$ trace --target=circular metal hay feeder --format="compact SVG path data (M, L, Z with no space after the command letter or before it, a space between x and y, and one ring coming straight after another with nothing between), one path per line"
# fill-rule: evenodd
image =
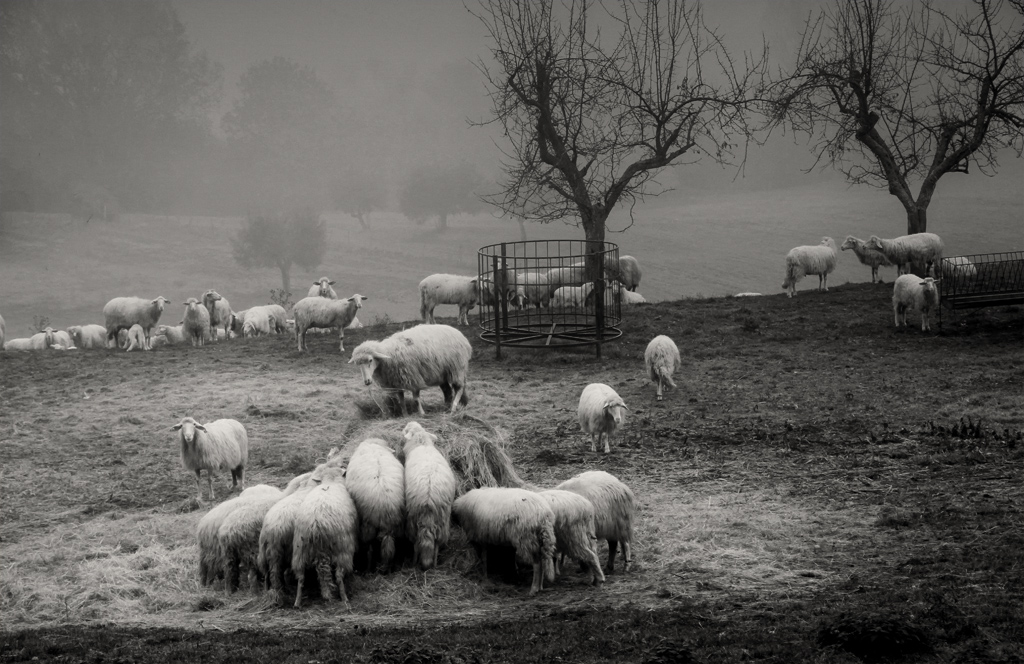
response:
M496 355L500 360L503 346L539 348L561 348L594 345L599 358L602 344L620 337L621 308L618 285L610 285L618 276L618 246L612 243L581 240L542 240L499 243L482 247L478 252L478 275L481 339L496 346ZM560 286L577 288L580 296L589 291L586 296L556 303L555 294Z

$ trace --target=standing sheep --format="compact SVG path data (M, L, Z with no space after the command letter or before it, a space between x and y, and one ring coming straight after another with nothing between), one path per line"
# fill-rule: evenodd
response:
M583 285L586 281L584 264L582 262L569 266L559 267L548 270L546 274L546 278L549 285L549 292L553 296L560 287L567 286L575 287Z
M259 534L257 568L264 577L266 584L273 589L280 599L285 580L285 572L291 570L295 520L302 502L315 485L311 478L312 473L307 473L305 479L285 489L284 496L267 511Z
M459 405L469 402L465 390L472 347L464 335L452 326L422 324L394 334L382 341L365 341L355 349L349 362L360 368L366 386L375 381L383 389L399 391L401 413L406 415L404 390L411 390L418 415L425 415L420 398L420 391L431 386L440 386L447 404L453 414Z
M528 272L516 273L514 284L515 288L512 301L517 308L523 308L532 303L537 309L550 306L551 292L546 273Z
M591 502L579 494L563 490L546 490L538 494L547 501L555 517L554 529L556 542L556 550L563 558L567 556L577 561L591 572L591 584L596 585L605 581L596 548L595 508Z
M146 351L150 350L150 346L144 331L141 325L135 323L128 331L128 342L125 351L131 351L136 349L140 349Z
M592 383L585 388L581 394L578 406L578 420L582 431L591 437L592 447L592 452L596 452L597 445L603 440L604 444L604 453L610 453L610 438L624 421L624 412L627 408L620 396L608 385L600 383Z
M917 233L890 239L882 239L877 236L872 235L866 243L866 248L879 251L893 264L897 266L897 274L901 275L910 270L912 264L923 266L926 275L941 261L944 245L940 237L932 233Z
M242 336L247 338L265 335L269 335L275 326L270 314L264 307L253 307L245 311L242 327Z
M842 245L840 250L852 249L857 257L861 264L871 267L872 283L875 283L878 276L878 268L881 266L892 266L892 263L879 251L875 249L871 249L867 247L867 242L852 236L847 236Z
M939 308L939 294L936 286L942 279L936 280L931 277L921 278L911 274L899 276L895 282L892 300L896 327L907 326L906 317L908 309L915 309L921 313L921 331L930 331L929 314Z
M215 499L213 487L213 471L229 469L232 475L233 488L239 484L245 489L245 467L248 455L248 439L244 426L234 419L219 419L204 425L190 417L186 417L172 427L172 431L180 431L181 459L184 469L196 472L197 500L202 501L200 482L202 470L207 470L209 497L211 501Z
M457 490L456 479L446 458L435 446L436 436L429 433L417 422L409 422L403 430L405 463L406 537L413 543L415 560L424 571L436 566L440 547L446 544L449 538L451 509Z
M357 537L358 517L357 509L344 485L344 469L322 465L313 473L312 480L316 484L303 500L295 517L294 536L292 550L292 569L297 581L295 608L301 608L305 572L308 566L315 566L321 587L321 596L328 601L332 601L332 571L338 594L347 609L349 605L343 577L352 572Z
M532 563L534 571L530 594L536 594L542 589L545 573L549 582L554 582L553 558L556 544L555 527L555 515L546 499L528 490L516 488L495 488L490 487L471 490L456 500L452 506L452 520L461 527L480 555L485 579L487 575L487 545L511 546L515 548L517 559L525 563Z
M577 307L582 307L586 305L587 300L594 289L594 282L588 282L580 286L564 286L559 288L555 291L551 301L551 307L564 307L568 306Z
M617 279L627 291L635 292L640 284L642 274L640 266L636 258L627 255L619 257L619 266Z
M337 293L332 287L336 282L326 277L322 277L317 281L313 282L313 286L308 291L307 297L322 297L334 300L338 299Z
M468 312L476 306L478 298L477 278L448 274L433 274L423 279L419 285L421 305L420 310L421 317L425 323L435 324L433 312L435 307L440 304L451 304L458 305L459 309L457 324L469 325Z
M651 381L657 382L657 401L663 401L663 384L667 383L672 389L676 388L672 376L681 363L679 351L673 340L665 335L658 335L647 345L644 358L646 371Z
M595 508L595 533L598 540L604 539L608 541L609 555L605 570L606 574L614 574L614 561L618 544L622 543L622 553L624 560L624 571L628 571L631 565L632 524L636 508L636 502L633 492L626 485L609 473L602 471L589 471L580 474L558 485L556 489L570 491L588 499Z
M387 443L380 439L369 439L360 443L348 462L345 484L360 514L360 532L359 543L367 547L367 569L371 570L375 545L379 545L381 566L385 571L389 569L394 556L396 539L403 535L405 523L405 470L401 462L395 457Z
M148 340L152 333L152 329L156 326L168 300L161 295L151 301L136 297L119 297L111 299L103 308L107 333L108 344L111 348L116 342L119 330L123 329L128 330L135 324L141 325Z
M340 351L344 353L344 330L354 319L364 300L368 298L357 293L344 300L334 300L321 297L308 297L301 300L295 305L293 312L295 323L295 333L299 351L306 351L305 334L309 328L339 328Z
M203 306L207 309L209 316L210 329L209 330L211 339L216 341L218 338L217 328L223 328L225 336L229 333L231 321L230 322L231 310L229 301L214 290L210 289L205 292L202 297Z
M258 564L259 538L266 514L285 495L279 491L275 493L262 493L241 503L225 517L218 531L218 545L224 572L226 594L231 594L238 588L240 571L243 567L247 569L250 590L256 590L260 572Z
M218 577L222 575L224 566L219 547L218 534L225 517L244 502L261 495L281 495L281 490L263 483L244 490L236 497L225 501L213 507L200 521L197 527L197 540L199 551L199 569L200 585L205 586L211 585Z
M796 285L805 275L819 275L819 290L827 291L827 276L835 269L838 258L836 245L833 239L829 237L823 237L821 243L815 246L804 245L791 249L786 256L786 274L782 289L787 290L790 298L796 295Z
M185 310L182 322L182 329L185 337L191 341L193 347L203 346L211 331L210 314L206 307L195 298L189 298L184 304Z
M104 326L96 324L89 324L82 326L72 326L66 329L69 335L70 335L73 345L81 349L105 348L106 344L106 330Z
M275 304L262 305L262 308L267 311L271 319L271 331L278 334L283 333L287 331L287 314L285 310L281 305Z

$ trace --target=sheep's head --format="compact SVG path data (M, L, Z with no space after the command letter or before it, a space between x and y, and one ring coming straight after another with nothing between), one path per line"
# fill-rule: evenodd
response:
M881 240L878 236L872 235L865 244L865 247L869 249L882 250Z
M185 417L177 424L172 427L172 431L180 431L183 441L191 445L195 441L196 435L196 430L206 432L205 427L190 417Z
M157 297L150 302L155 305L158 311L162 312L167 304L170 303L168 299L162 296Z
M202 300L204 305L208 306L212 303L224 299L214 290L213 289L206 291L203 295Z
M346 299L346 302L350 303L355 302L355 308L358 309L362 307L362 302L368 299L368 297L357 293Z
M403 436L405 439L404 452L407 458L411 450L417 446L426 445L433 446L439 438L437 436L428 432L417 422L413 421L408 423L403 430Z
M857 240L852 236L847 236L842 245L841 246L841 250L846 250L855 248L857 245Z
M82 326L71 326L66 330L75 346L81 345L82 339Z
M390 360L391 356L382 353L374 347L377 342L365 342L354 350L349 363L356 364L360 371L365 385L370 385L373 380L373 376L382 361ZM372 344L367 347L367 343Z
M940 283L942 279L935 279L931 277L925 277L919 284L922 288L923 292L927 295L929 295L936 292L936 284Z
M194 311L199 304L199 301L195 298L190 298L185 302L183 303L186 307L189 312Z
M320 464L313 472L309 479L315 485L338 483L343 481L346 473L346 468L343 466L339 466L324 464Z
M321 279L313 282L313 286L318 286L318 295L321 297L330 297L331 287L336 282L331 280L326 277L321 277Z
M625 411L627 407L621 399L610 399L605 402L603 407L606 416L611 418L615 423L617 425L621 425L624 419Z

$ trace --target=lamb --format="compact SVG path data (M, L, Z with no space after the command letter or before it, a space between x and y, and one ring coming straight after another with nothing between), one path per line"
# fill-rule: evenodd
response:
M212 508L200 521L197 528L197 539L199 550L199 565L200 585L205 586L211 585L223 572L223 563L220 553L218 538L218 534L226 516L244 502L262 494L280 494L281 490L263 483L244 490L237 497L227 500Z
M932 233L918 233L890 239L882 239L872 234L866 244L866 248L880 251L891 263L897 265L897 274L901 275L907 272L912 264L924 265L925 274L941 261L944 245L940 237Z
M464 335L452 326L420 324L412 328L395 333L383 341L368 340L359 345L353 352L349 364L356 364L362 374L365 386L375 382L384 389L398 391L401 413L406 414L404 390L411 390L418 415L426 415L419 397L421 390L431 386L439 386L452 413L462 404L469 403L465 390L472 347Z
M405 517L405 469L392 452L386 441L379 439L369 439L360 443L349 460L345 477L345 484L358 510L360 517L360 544L367 545L367 569L371 569L375 544L379 543L381 567L387 570L391 565L395 552L395 541L404 533Z
M643 304L647 302L642 294L621 288L618 292L620 303L624 305L630 305Z
M672 339L665 335L658 335L647 345L644 358L646 371L650 379L657 382L657 401L663 401L663 384L667 383L672 389L676 388L672 376L681 363L680 354L678 348Z
M339 596L348 609L348 600L344 584L344 575L352 572L357 537L358 517L357 509L345 487L343 479L344 469L322 465L314 473L311 479L316 485L304 498L295 517L294 534L292 549L292 569L298 584L294 607L301 608L305 571L308 566L314 565L319 578L322 598L332 601L332 566Z
M119 297L111 299L103 308L107 333L108 345L114 343L120 329L129 329L135 324L141 325L148 340L152 333L152 329L156 326L168 300L161 295L151 301L136 297Z
M835 269L838 257L834 240L829 237L823 237L821 243L815 247L807 245L795 247L789 251L786 257L786 274L782 289L787 290L790 298L796 295L796 285L806 274L819 275L819 290L827 291L827 276Z
M332 287L336 282L326 277L321 277L320 280L313 282L313 286L308 291L307 297L322 297L334 300L338 299L337 293L335 291Z
M128 343L125 351L131 351L137 349L146 350L150 350L150 345L142 326L138 324L134 324L128 331Z
M226 593L231 594L237 589L241 567L247 568L250 590L255 590L260 572L257 564L260 534L266 515L272 507L285 496L282 491L260 493L242 502L225 517L218 531L218 542L219 552L224 571Z
M344 329L352 322L366 297L359 294L355 294L345 300L334 300L321 297L308 297L301 300L295 305L293 312L296 323L295 333L299 351L306 351L305 334L309 328L339 328L340 351L344 353Z
M957 280L961 283L975 278L978 273L977 266L967 258L963 256L954 256L939 261L941 277L944 278Z
M191 341L193 347L203 346L211 331L210 313L197 298L190 298L183 304L186 308L182 322L182 329L185 337Z
M596 452L596 446L602 439L604 442L604 453L610 453L609 441L611 436L624 421L624 412L627 408L620 396L610 386L600 383L591 383L582 391L578 407L578 420L582 431L590 436L592 444L591 448L592 452Z
M196 472L197 500L202 501L200 482L202 470L207 470L209 497L211 501L215 499L213 487L213 470L231 469L233 487L240 483L245 489L245 467L248 455L248 440L244 425L232 419L219 419L204 425L190 417L186 417L172 427L172 431L180 431L181 451L181 460L184 468Z
M245 311L242 327L242 336L247 338L270 334L272 328L276 327L268 311L262 307L253 307Z
M421 306L419 311L424 323L435 324L433 312L435 307L440 304L449 304L458 305L459 309L457 324L469 325L468 312L476 306L478 299L477 277L473 277L448 274L433 274L423 279L419 285Z
M631 565L632 524L636 508L636 502L633 492L626 485L609 473L602 471L586 471L558 485L556 489L570 491L586 498L593 504L595 512L595 533L598 540L607 539L609 548L609 556L605 570L606 574L614 574L614 561L618 544L622 543L622 553L624 560L624 571L628 571Z
M554 528L557 552L563 557L567 556L577 561L590 571L592 584L597 585L605 581L596 548L595 508L590 501L577 493L561 490L545 490L538 494L547 501L555 517Z
M516 274L515 281L515 291L512 296L514 305L519 308L523 308L528 304L533 304L536 308L549 307L551 296L550 286L546 273L525 272Z
M210 289L205 292L202 297L202 304L207 309L209 316L209 329L210 335L213 340L217 340L218 336L215 328L223 328L226 336L230 328L230 323L231 309L228 300L214 290Z
M921 331L930 331L929 314L939 308L939 294L936 286L942 279L936 280L931 277L921 278L911 274L907 274L896 278L892 300L896 327L907 326L906 315L908 309L915 309L921 313Z
M451 507L456 495L457 487L456 479L445 457L435 446L436 436L429 433L417 422L410 422L403 428L405 464L406 537L413 543L415 561L425 571L437 565L439 548L446 544L449 538Z
M183 325L174 326L160 325L157 329L158 334L164 336L168 345L172 345L184 343L186 339Z
M511 546L515 548L517 559L525 563L532 563L534 571L530 594L534 595L542 589L545 574L549 583L555 581L552 560L556 548L555 515L546 499L526 489L486 487L471 490L456 500L452 506L452 520L461 527L480 555L485 579L487 575L487 545Z
M619 257L619 267L617 276L617 280L621 283L626 290L635 292L639 286L642 274L637 258L627 255Z
M892 266L892 264L879 250L867 248L867 242L852 236L847 236L841 246L841 250L852 249L861 263L870 267L872 276L872 283L875 283L878 276L878 268L881 266Z
M63 330L54 331L54 342L53 346L62 350L77 349L69 333Z
M81 326L72 326L66 329L71 338L72 344L78 348L87 349L102 348L106 347L106 330L104 326L96 324L90 324Z
M557 289L554 293L551 303L551 307L566 306L580 307L585 306L586 300L594 289L594 282L588 282L580 286L564 286Z
M291 569L295 519L303 500L316 485L311 478L312 473L305 473L301 481L288 484L284 492L284 496L267 511L259 534L258 545L257 568L264 577L266 583L273 589L280 600L284 582L284 572Z

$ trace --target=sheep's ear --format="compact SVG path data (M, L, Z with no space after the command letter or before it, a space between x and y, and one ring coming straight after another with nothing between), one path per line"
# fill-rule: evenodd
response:
M336 282L332 280L330 281L328 281L328 285L334 285Z
M177 431L181 429L182 425L181 423L175 425L170 429L173 431Z
M382 360L388 360L392 359L392 357L379 352L375 352L372 354L375 359Z
M346 363L351 364L355 362L355 358L353 357Z
M201 424L197 423L193 426L195 426L195 428L201 431L205 432L208 430Z
M367 300L368 298L369 297L360 295L361 300Z

